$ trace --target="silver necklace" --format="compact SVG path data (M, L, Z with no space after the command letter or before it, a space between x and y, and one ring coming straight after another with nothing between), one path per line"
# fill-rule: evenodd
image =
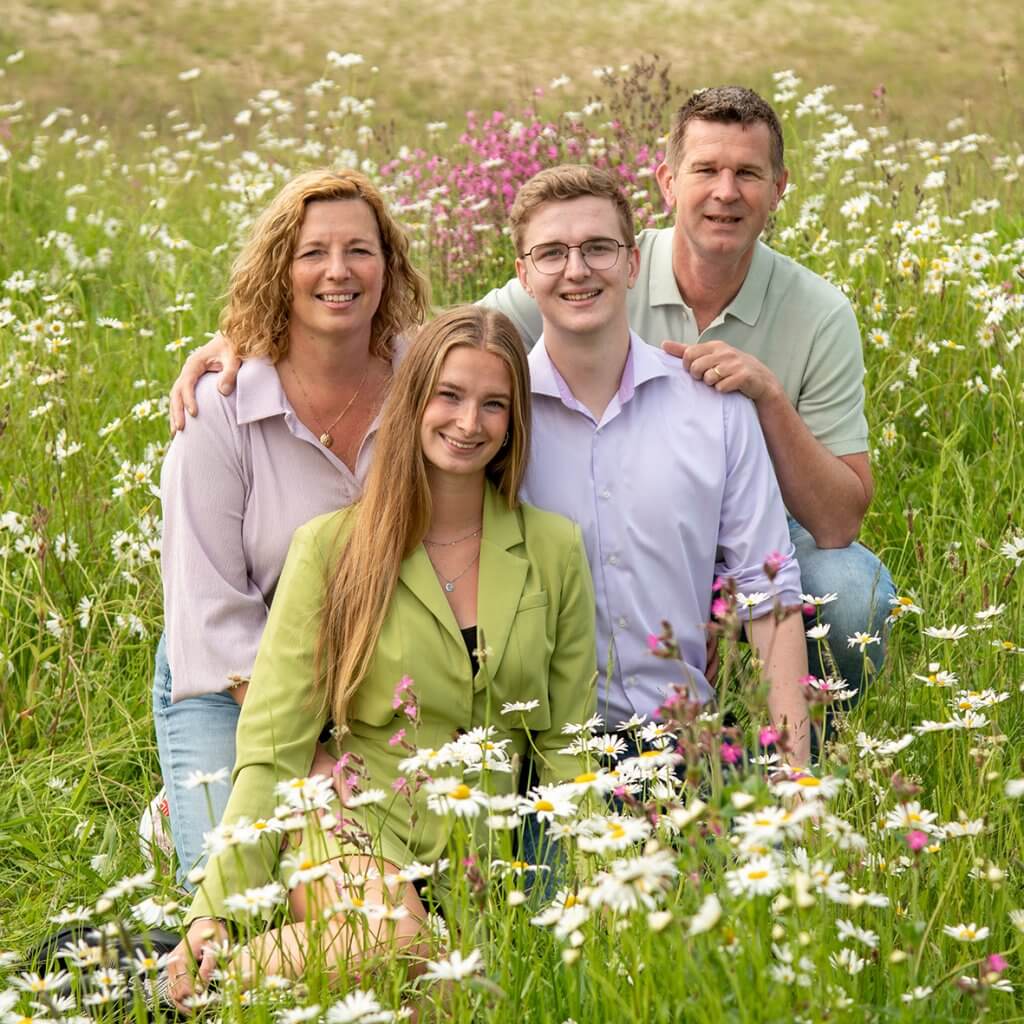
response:
M465 568L452 578L448 578L442 573L428 553L428 558L436 573L443 583L443 589L448 593L452 593L456 588L456 582L469 571L478 560L480 556L479 549L471 561L465 567Z
M448 541L444 541L432 540L428 538L424 538L423 543L425 545L437 547L451 547L477 536L482 532L482 524L472 532L454 540Z

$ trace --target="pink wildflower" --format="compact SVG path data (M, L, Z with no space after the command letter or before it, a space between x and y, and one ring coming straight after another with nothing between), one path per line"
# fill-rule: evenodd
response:
M780 733L773 727L768 726L761 729L759 733L759 742L761 746L769 746L777 742L780 738Z
M912 830L903 838L912 852L916 853L929 844L929 837L927 833L919 830Z
M989 971L993 973L999 974L1006 970L1009 965L1007 960L998 954L990 954L986 960L986 964Z
M732 765L736 764L741 759L742 753L741 748L729 743L722 743L720 750L722 760Z
M414 681L411 676L406 675L397 683L393 694L392 705L393 709L397 710L407 699L404 695L406 690L410 689L414 685Z
M388 745L392 747L402 744L406 735L406 730L403 728L396 731L388 740Z

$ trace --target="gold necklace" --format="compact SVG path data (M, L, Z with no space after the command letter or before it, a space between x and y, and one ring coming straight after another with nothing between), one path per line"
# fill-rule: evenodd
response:
M439 547L451 547L477 536L482 530L482 524L472 532L454 540L448 541L444 541L432 540L425 537L423 541L424 545Z
M337 425L350 409L366 381L370 367L370 359L368 361L361 380L354 390L351 397L341 412L330 425L325 429L296 369L293 363L288 364L305 399L317 426L323 428L318 440L324 447L329 449L335 444L331 432Z

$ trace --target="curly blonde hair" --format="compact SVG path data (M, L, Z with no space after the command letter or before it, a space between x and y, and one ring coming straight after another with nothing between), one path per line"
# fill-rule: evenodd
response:
M429 302L428 282L410 262L408 240L400 224L390 214L381 195L366 176L356 171L319 169L300 174L285 185L255 221L247 241L233 264L226 306L221 315L219 326L241 358L266 357L276 364L288 350L288 326L292 301L291 270L293 255L308 204L315 201L362 200L372 209L381 238L385 268L382 296L371 325L370 354L389 359L393 338L424 320Z

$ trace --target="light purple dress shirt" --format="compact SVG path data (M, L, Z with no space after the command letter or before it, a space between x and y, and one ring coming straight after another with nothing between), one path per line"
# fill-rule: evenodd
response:
M529 355L533 401L533 441L523 500L574 519L582 529L596 592L598 664L606 684L598 707L612 727L636 713L649 715L678 682L686 684L697 698L707 701L715 696L704 675L706 656L705 632L716 574L732 576L741 592L772 595L748 613L756 617L771 612L773 597L791 605L799 600L800 579L782 500L753 404L739 393L722 395L688 376L675 358L647 345L633 333L619 388L598 422L576 399L550 359L542 337ZM671 621L686 664L655 658L648 649L647 634L660 632L661 620ZM762 569L766 556L777 551L787 559L773 583Z
M274 592L295 529L317 515L349 505L359 498L368 469L377 421L372 424L360 448L354 473L319 441L299 419L286 397L276 369L267 359L249 359L242 364L234 394L226 397L217 392L214 375L204 375L197 388L198 415L172 441L160 476L164 523L161 557L168 656L171 669L173 701L226 689L232 675L250 676Z

